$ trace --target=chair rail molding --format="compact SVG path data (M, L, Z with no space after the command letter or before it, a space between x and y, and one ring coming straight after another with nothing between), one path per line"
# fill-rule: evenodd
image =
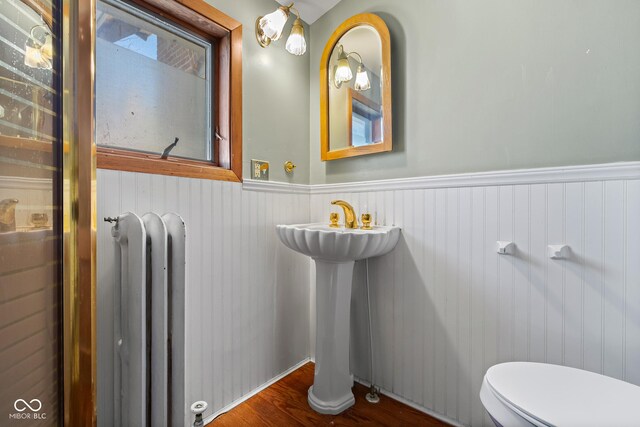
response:
M243 190L283 193L306 194L325 194L339 192L360 192L465 187L538 184L545 183L561 183L640 179L640 161L571 166L551 167L468 173L401 178L354 182L323 184L293 184L282 182L245 179L243 183Z

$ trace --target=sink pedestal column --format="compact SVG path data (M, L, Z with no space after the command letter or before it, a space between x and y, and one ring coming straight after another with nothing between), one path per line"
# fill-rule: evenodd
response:
M308 402L315 411L325 414L338 414L356 403L351 389L353 384L350 374L349 363L351 289L354 265L354 261L342 262L333 262L316 259L316 359L314 381L308 392Z

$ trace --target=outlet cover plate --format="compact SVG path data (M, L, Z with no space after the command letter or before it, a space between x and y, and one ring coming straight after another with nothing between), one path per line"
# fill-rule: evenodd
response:
M255 180L260 180L269 181L269 162L267 161L252 159L251 162L251 169L252 173L251 178Z

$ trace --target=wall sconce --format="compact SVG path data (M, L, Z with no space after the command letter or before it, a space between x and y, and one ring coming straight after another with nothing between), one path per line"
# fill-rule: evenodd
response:
M25 51L24 64L29 67L40 69L52 69L53 47L52 36L50 30L46 25L42 24L43 25L36 25L31 29L30 34L25 43ZM38 29L41 34L36 35Z
M338 58L337 63L334 67L334 84L336 88L340 88L342 84L348 82L354 77L350 66L349 59L350 55L356 57L359 63L356 73L356 78L354 84L354 89L357 91L364 91L370 89L370 81L366 70L363 63L362 58L357 52L353 52L345 53L342 45L338 45Z
M306 51L306 41L304 35L304 28L298 11L294 6L294 2L287 6L282 6L272 13L257 18L255 28L256 38L261 47L265 48L270 45L271 41L280 39L291 10L293 10L296 16L291 32L286 43L285 48L289 53L299 56L303 55Z

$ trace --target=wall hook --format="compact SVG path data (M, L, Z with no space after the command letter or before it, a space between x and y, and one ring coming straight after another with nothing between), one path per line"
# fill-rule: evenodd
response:
M557 245L548 245L548 256L552 259L560 259L567 258L569 254L570 247L568 245L564 244L561 244Z
M505 255L510 255L514 253L515 251L515 243L510 241L497 241L497 246L496 244L497 252L498 254Z

